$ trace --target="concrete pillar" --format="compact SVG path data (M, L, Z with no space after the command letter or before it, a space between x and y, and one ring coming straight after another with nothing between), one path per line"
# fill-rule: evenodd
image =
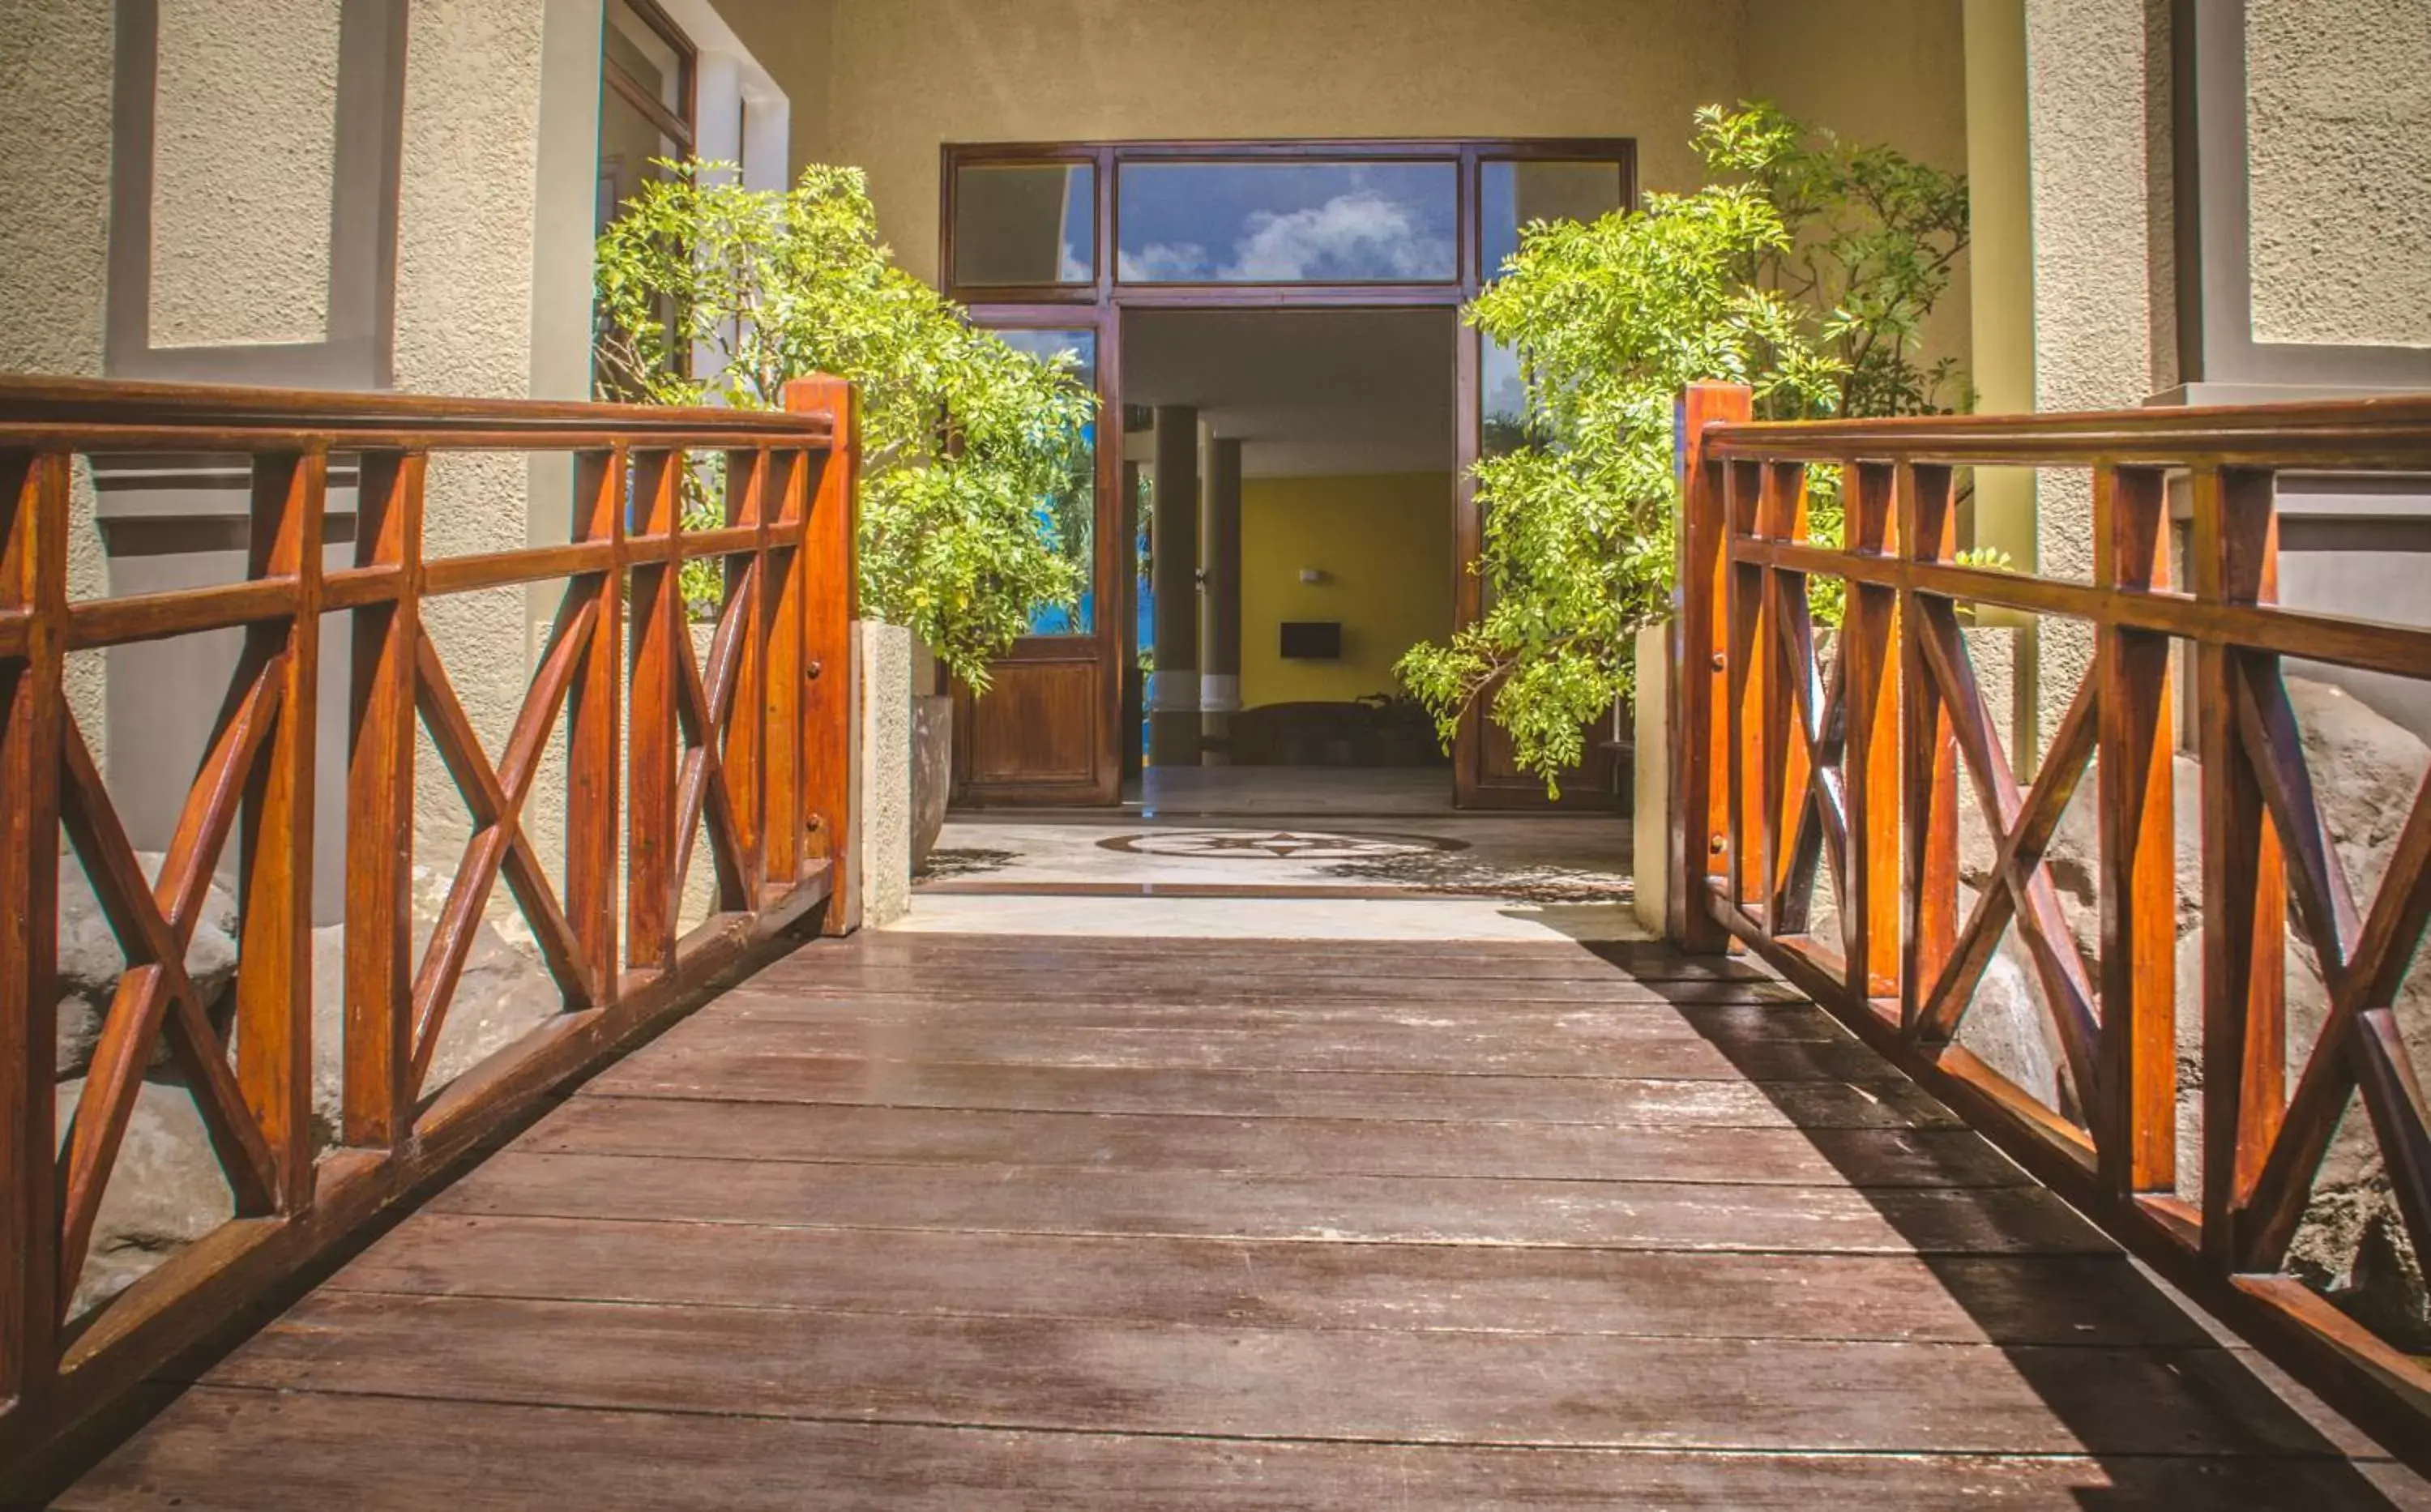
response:
M1230 764L1229 731L1231 714L1241 707L1239 681L1241 660L1241 439L1210 437L1207 444L1199 548L1204 566L1201 654L1200 703L1205 764Z
M1148 764L1155 766L1199 765L1200 736L1197 568L1199 541L1198 415L1193 406L1165 406L1154 411L1155 451L1152 503L1152 581L1154 596L1154 669L1146 690L1149 723Z

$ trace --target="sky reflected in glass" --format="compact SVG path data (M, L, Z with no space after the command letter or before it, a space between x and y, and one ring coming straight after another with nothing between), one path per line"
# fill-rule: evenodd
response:
M1457 165L1448 162L1334 162L1131 163L1120 169L1117 277L1131 283L1450 282L1457 277Z

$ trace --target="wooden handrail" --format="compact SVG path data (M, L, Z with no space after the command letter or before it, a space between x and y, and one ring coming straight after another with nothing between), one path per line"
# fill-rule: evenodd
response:
M857 446L850 385L826 378L795 383L772 412L0 378L0 1485L227 1318L535 1106L548 1088L693 1001L710 981L805 926L840 932L851 922L850 717ZM231 629L243 632L239 667L157 878L143 874L68 696L68 652ZM77 458L145 451L243 457L252 476L247 576L226 585L76 601L68 580L71 479ZM66 1313L145 1067L161 1050L185 1074L239 1216L80 1319ZM311 881L322 618L336 610L352 621L345 787L343 1090L334 1147L313 1136ZM430 561L424 553L425 475L434 455L495 449L570 452L575 462L575 525L568 544ZM477 738L421 611L441 595L556 580L566 584L511 735L494 752ZM515 896L565 1005L562 1016L440 1088L426 1086L432 1054L490 894L502 882ZM64 836L128 957L70 1128L55 1128L58 881ZM428 949L411 951L416 729L437 748L474 822ZM181 966L211 878L233 854L240 913L234 1023L223 1038ZM711 665L695 665L680 577L687 562L724 563ZM327 565L324 546L331 456L358 468L352 563ZM682 529L683 481L695 452L723 453L723 526ZM705 826L717 899L707 922L677 933L694 833ZM562 895L529 836L538 802L562 804ZM562 741L565 792L541 793L545 748Z
M2431 473L2431 397L2071 414L1755 424L1747 389L1710 383L1684 395L1678 430L1683 505L1670 691L1672 785L1668 932L1692 950L1744 946L1775 966L2118 1238L2416 1467L2431 1471L2431 1370L2286 1273L2290 1243L2341 1117L2361 1099L2416 1253L2431 1253L2431 1117L2390 1007L2431 914L2431 784L2418 794L2375 898L2354 897L2319 806L2280 668L2287 656L2431 681L2431 630L2278 606L2275 479L2284 473ZM2081 582L1956 563L1956 468L1975 464L2091 468L2095 573ZM2088 628L2093 663L2045 751L2011 754L1977 679L1957 606L1966 602L2067 619ZM2201 764L2203 1128L2199 1201L2179 1197L2173 682L2190 676ZM2059 1049L2061 1106L2051 1106L1953 1041L2005 930L2022 944ZM2046 853L2064 810L2098 769L2099 961L2087 963L2065 919ZM2283 958L2291 923L2322 962L2327 1021L2300 1066L2288 1066ZM1961 914L1960 772L1989 833L1982 895ZM1837 468L1845 539L1809 538L1809 467ZM1844 613L1826 665L1808 603L1815 579L1845 584ZM2172 585L2171 491L2184 491L2187 585ZM1818 883L1829 868L1837 925L1819 924Z

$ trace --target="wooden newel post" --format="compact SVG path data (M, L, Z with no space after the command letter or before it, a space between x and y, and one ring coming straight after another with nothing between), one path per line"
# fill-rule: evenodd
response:
M830 414L833 437L824 458L814 458L802 544L791 565L801 604L802 654L798 721L802 756L798 808L804 837L803 861L830 863L833 896L825 915L824 932L838 935L859 926L861 882L852 807L856 790L853 748L857 680L853 624L858 613L857 502L860 453L855 390L846 379L822 376L789 382L783 395L788 412Z
M1668 875L1667 934L1684 949L1716 954L1727 949L1729 937L1707 904L1707 879L1727 873L1727 786L1718 780L1731 759L1725 724L1718 717L1728 690L1722 608L1728 527L1722 463L1705 456L1705 428L1713 424L1749 421L1752 413L1752 391L1744 385L1699 382L1683 393L1675 415L1675 470L1682 500L1670 651L1668 752L1672 803L1667 851Z

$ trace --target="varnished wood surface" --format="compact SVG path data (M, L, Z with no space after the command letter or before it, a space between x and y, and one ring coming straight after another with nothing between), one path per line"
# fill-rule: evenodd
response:
M2349 1462L2073 1214L1836 1029L1771 985L1586 948L1046 939L926 942L869 935L809 946L611 1068L194 1381L58 1504L66 1507L852 1506L857 1507L2379 1506L2386 1467Z
M792 384L781 414L30 378L0 380L0 1504L32 1497L163 1364L196 1347L321 1258L343 1252L383 1207L439 1180L470 1150L539 1114L553 1086L703 999L713 983L806 926L840 933L854 921L851 814L849 623L854 613L852 390L833 378ZM83 461L126 451L243 457L252 472L244 581L156 594L75 599L67 569L71 481ZM156 879L139 860L62 680L69 652L228 632L242 650ZM78 1317L75 1292L158 1050L181 1071L236 1215ZM430 454L477 450L570 451L576 488L569 543L429 561L422 536ZM422 620L434 595L567 579L540 660L503 747L486 749ZM439 1088L426 1084L474 933L501 886L522 912L565 1011ZM72 1118L55 1107L59 843L69 842L126 961ZM316 824L345 818L343 1031L314 1020ZM233 1013L219 1022L179 964L214 876L238 898ZM415 849L417 724L471 814L475 832L461 857ZM722 557L727 587L706 681L685 645L668 581L679 563ZM727 450L723 528L679 531L670 489L688 454ZM351 566L325 563L333 454L347 457L360 511ZM697 832L718 880L715 913L678 939L672 919ZM323 619L350 614L354 650L344 699L320 718ZM417 965L405 891L423 864L455 878ZM315 1051L339 1053L341 1105L315 1107ZM628 600L645 609L629 640L636 722L625 720ZM535 825L563 836L562 869L530 840ZM634 900L632 949L619 944L619 897ZM563 729L562 781L538 781ZM640 536L626 529L632 498L653 501ZM345 781L315 803L336 754ZM619 833L629 772L636 824Z
M2414 1253L2431 1252L2431 1099L2385 1010L2431 918L2431 787L2418 788L2377 887L2365 894L2330 840L2282 662L2288 657L2431 681L2431 633L2422 627L2278 604L2278 487L2283 476L2315 470L2410 475L2431 455L2431 396L2126 412L1750 424L1748 390L1702 383L1685 395L1677 456L1685 495L1671 770L1690 828L1672 838L1673 939L1710 953L1723 932L1749 946L2117 1238L2415 1468L2431 1473L2431 1365L2403 1336L2351 1318L2295 1272L2290 1242L2315 1201L2337 1127L2371 1132ZM1968 564L1957 556L1957 468L1990 463L2091 468L2094 562L2089 581ZM2039 750L2017 749L1973 665L1963 606L2002 608L2081 622L2095 656ZM2055 1091L2023 1087L1958 1042L2003 935L2021 949L2058 1064ZM2093 815L2101 939L2091 961L2070 925L2048 849L2071 800ZM2180 847L2171 825L2193 798L2204 926L2198 949L2175 940ZM2319 963L2329 1003L2318 1028L2292 1021L2286 981L2291 930ZM1831 465L1848 510L1841 541L1809 530L1808 464ZM1961 909L1960 810L1971 801L1990 840L1987 878ZM1808 604L1812 588L1837 582L1848 613L1827 653ZM2200 1067L2201 1116L2180 1150L2181 1067ZM2192 746L2202 759L2196 793L2176 794L2170 753ZM2168 504L2187 500L2182 586L2173 582ZM1828 886L1840 927L1824 929L1814 900ZM1877 759L1897 740L1897 780Z

